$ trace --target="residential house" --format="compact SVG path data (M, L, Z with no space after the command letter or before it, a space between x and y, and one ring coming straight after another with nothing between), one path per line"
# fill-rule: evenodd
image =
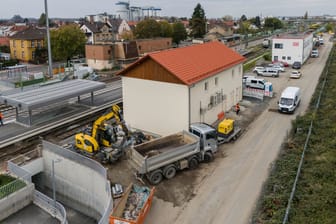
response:
M104 23L98 22L94 23L84 22L80 27L80 28L85 34L87 38L87 43L91 44L107 42L111 42L115 39L112 32L111 28L112 28L110 24L108 23Z
M176 48L148 54L118 73L122 76L123 103L125 120L133 127L161 135L166 135L183 130L188 130L190 123L199 122L214 123L220 113L229 111L238 102L242 99L242 85L243 63L246 59L217 40L203 44L193 45L181 48Z
M123 38L120 36L126 32L132 32L131 28L128 24L126 20L118 19L109 19L108 22L112 28L112 31L114 35L115 39L116 40L120 40Z
M107 69L111 69L116 66L121 66L121 67L125 66L130 63L135 61L139 56L136 43L135 41L126 41L122 42L117 42L106 44L87 44L85 48L86 60L87 64L91 67L98 70Z
M20 31L10 37L10 46L11 58L14 58L23 61L27 62L35 59L35 50L44 47L44 41L46 37L46 30L44 29L39 28L35 27L30 27L22 31Z

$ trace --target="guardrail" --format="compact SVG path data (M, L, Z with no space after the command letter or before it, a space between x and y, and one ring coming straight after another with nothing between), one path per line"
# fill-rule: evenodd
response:
M34 203L40 207L59 220L62 224L66 224L68 223L66 217L66 211L62 204L56 202L56 207L54 207L54 203L53 199L52 199L40 192L36 190L34 190Z

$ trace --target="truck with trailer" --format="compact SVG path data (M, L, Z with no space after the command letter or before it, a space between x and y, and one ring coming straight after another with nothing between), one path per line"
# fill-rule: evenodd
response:
M193 169L197 168L200 162L210 162L214 159L214 155L217 151L218 145L231 141L236 139L241 131L240 127L234 127L234 120L227 119L218 124L218 131L210 125L203 123L197 123L190 125L189 131L183 131L170 135L162 137L131 147L129 155L131 164L136 170L136 176L140 178L146 177L152 185L158 185L164 178L169 179L173 178L178 170Z

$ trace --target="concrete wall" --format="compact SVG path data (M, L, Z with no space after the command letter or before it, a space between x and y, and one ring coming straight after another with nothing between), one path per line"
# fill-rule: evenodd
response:
M175 133L182 130L188 130L189 122L188 118L189 116L189 94L187 86L183 85L146 80L133 78L122 77L124 117L128 124L132 127L155 133L163 136L166 135Z
M94 69L100 70L105 69L112 69L113 65L113 61L111 60L103 60L91 59L87 59L87 62L88 66L93 68Z
M33 160L22 166L21 167L26 170L30 172L32 176L33 175L34 175L38 173L43 172L44 169L43 164L43 158L41 157L42 158L38 158Z
M234 105L242 99L242 72L243 74L242 64L241 64L221 72L216 75L201 81L190 88L191 106L191 123L198 122L202 122L211 123L215 122L219 113L223 111L226 112L230 110ZM216 102L211 105L211 99L214 98L212 102ZM221 94L223 96L222 101L220 98ZM205 89L205 85L207 85L207 89Z
M73 152L47 142L43 142L44 175L44 181L48 188L52 189L52 160L61 159L61 161L54 164L57 198L60 201L64 204L69 206L97 220L99 220L112 201L110 195L111 195L109 183L107 179L105 168L97 162Z
M18 211L33 202L33 197L34 185L31 183L27 183L27 186L4 198L0 200L0 220L2 220L17 212Z

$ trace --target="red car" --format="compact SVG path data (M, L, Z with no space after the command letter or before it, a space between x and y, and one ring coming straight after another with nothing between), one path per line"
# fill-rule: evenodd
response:
M289 64L287 62L283 61L274 61L271 63L276 64L280 64L284 67L289 67Z

